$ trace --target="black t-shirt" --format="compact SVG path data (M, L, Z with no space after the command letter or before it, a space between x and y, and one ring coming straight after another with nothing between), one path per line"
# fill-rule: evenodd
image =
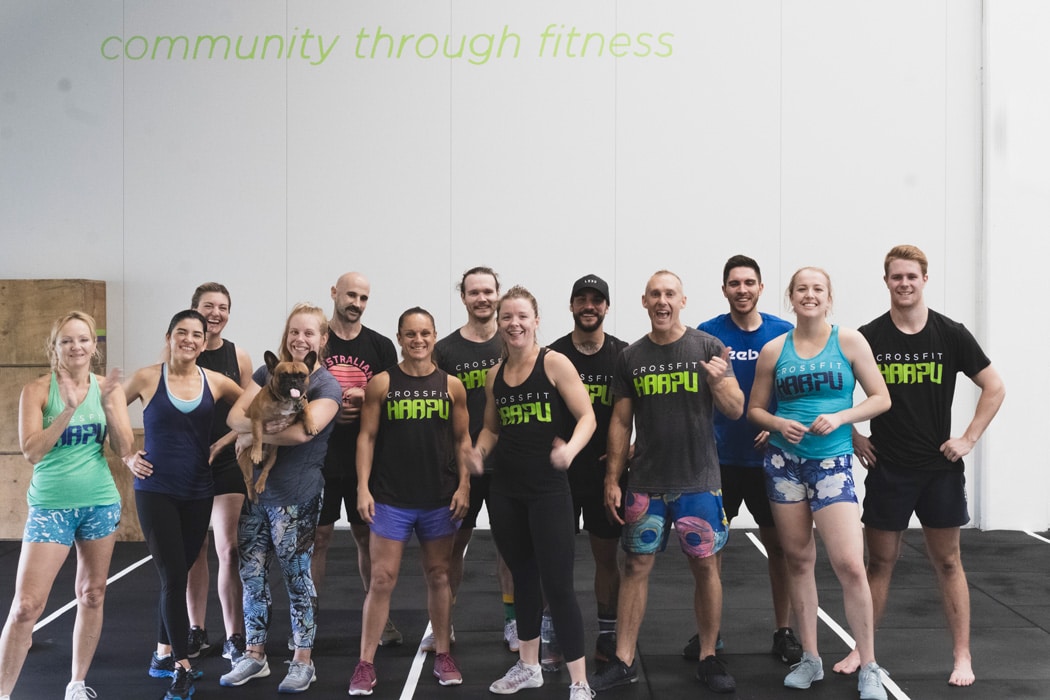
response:
M990 365L990 361L970 332L961 324L930 309L926 326L916 334L905 334L896 327L888 312L858 329L870 344L888 388L892 402L890 410L871 419L872 441L879 460L900 467L925 470L963 470L962 460L952 463L940 451L940 446L951 437L951 410L958 372L972 377Z
M330 330L327 346L327 356L324 361L325 366L338 382L343 391L353 387L363 388L373 376L397 364L397 353L391 340L364 326L353 340L344 340ZM356 443L359 432L359 425L356 421L349 424L336 423L329 441L324 470L325 476L340 477L356 476Z

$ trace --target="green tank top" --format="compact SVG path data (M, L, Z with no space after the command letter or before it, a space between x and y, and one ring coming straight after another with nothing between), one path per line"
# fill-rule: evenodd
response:
M106 417L102 407L100 390L95 376L91 374L87 395L76 411L54 447L35 465L27 495L28 504L33 508L62 509L110 505L120 503L120 497L104 454L104 444L107 431ZM56 376L52 371L48 399L43 414L43 428L47 428L64 409L65 405L60 395Z

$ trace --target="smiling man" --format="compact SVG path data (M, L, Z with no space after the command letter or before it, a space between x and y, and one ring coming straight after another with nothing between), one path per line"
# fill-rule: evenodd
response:
M649 577L657 553L665 548L673 525L695 581L693 600L702 651L696 676L714 692L734 692L736 682L713 652L722 614L722 589L716 555L728 539L713 426L713 413L716 408L731 419L742 416L745 400L734 376L727 347L715 337L684 325L679 317L687 302L679 276L663 269L649 279L641 302L650 317L651 331L620 353L613 379L614 408L609 430L605 484L605 506L610 516L623 526L621 542L626 554L619 596L615 658L600 666L590 679L591 689L600 690L637 681L636 643L645 608ZM621 490L620 479L627 465L632 422L637 436L627 490Z
M739 514L741 504L745 504L759 527L760 538L768 554L768 573L772 593L775 623L772 652L784 662L794 664L802 658L802 647L790 625L790 602L787 585L786 561L779 541L766 491L762 466L768 432L758 429L743 416L734 420L716 411L714 422L719 458L724 508L729 522ZM734 255L724 264L721 290L729 304L729 312L703 322L698 328L716 337L729 347L733 371L747 402L750 396L759 352L768 341L787 332L793 327L790 322L757 309L764 287L758 262L746 255ZM683 656L692 660L698 658L700 637L694 635L683 651Z

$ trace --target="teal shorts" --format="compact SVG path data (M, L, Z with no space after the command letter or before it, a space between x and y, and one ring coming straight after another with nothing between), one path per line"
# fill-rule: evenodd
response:
M121 520L121 503L109 505L62 509L50 509L30 506L23 536L23 542L34 543L56 543L70 546L76 541L84 541L101 539L115 532Z

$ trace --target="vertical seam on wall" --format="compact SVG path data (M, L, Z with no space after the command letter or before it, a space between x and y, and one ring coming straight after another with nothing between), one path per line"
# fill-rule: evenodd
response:
M784 51L783 0L778 4L779 42L778 52L779 56L778 67L779 72L778 89L778 218L777 226L778 230L777 242L778 252L778 282L782 282L782 276L784 271L783 216L783 170L784 118Z
M445 277L455 279L454 256L454 242L455 238L454 219L454 181L453 177L454 169L454 135L453 128L454 94L453 79L455 67L449 61L449 95L448 116L449 120L448 133L449 140L448 163L448 190L449 205L448 224L449 228L448 239L449 243L447 252L449 275ZM454 317L454 297L446 293L447 315L450 330L455 326ZM449 36L451 36L454 23L454 7L451 0L449 0Z
M127 163L126 147L127 111L126 76L126 62L122 56L121 65L121 173L122 177L121 218L121 257L122 261L121 280L121 326L123 331L121 341L121 360L123 365L127 365L127 355L129 351L127 340L129 336L127 329L128 304L126 291L128 276L127 253L127 177L126 173ZM121 37L126 36L126 17L127 9L125 0L122 4L122 18ZM112 334L109 329L113 324L107 319L107 350L110 345ZM106 370L108 374L111 353L107 352L106 363Z
M986 262L987 248L987 190L985 173L986 109L987 101L985 75L987 60L987 37L985 3L979 0L979 64L977 68L979 102L978 109L978 157L976 190L978 211L976 215L975 285L974 312L975 334L982 343L988 337L987 320L987 300L988 278ZM975 496L974 501L974 525L978 528L983 527L985 481L984 476L986 451L984 447L986 440L979 440L975 448L973 467Z
M289 284L290 270L289 264L291 245L290 216L289 159L290 130L289 107L290 100L289 89L289 70L290 62L285 61L285 160L284 174L285 180L285 245L286 249L285 260L285 307L289 310L291 305ZM285 8L286 36L289 30L289 8L290 0L286 0Z

